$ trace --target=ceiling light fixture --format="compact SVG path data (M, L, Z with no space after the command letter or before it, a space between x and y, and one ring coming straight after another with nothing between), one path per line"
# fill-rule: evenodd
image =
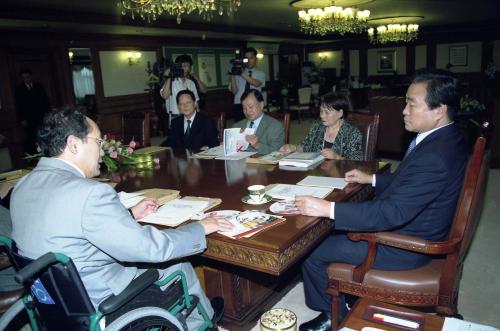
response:
M370 15L370 10L360 10L350 7L344 8L340 6L335 6L335 1L332 1L330 6L322 8L311 8L299 11L298 16L301 30L308 34L326 35L326 34L335 32L343 35L346 33L360 33L367 29L368 25L367 21Z
M130 14L133 20L137 16L149 22L156 20L162 13L166 12L167 14L176 16L177 22L179 25L181 22L181 15L195 13L203 17L204 19L209 20L213 17L213 13L216 12L221 16L225 14L232 15L240 5L240 0L119 0L118 4L121 10L122 15Z
M418 36L419 26L418 24L388 24L387 26L383 25L376 28L377 29L372 28L368 29L368 36L371 43L376 44L382 44L392 42L410 42L417 39Z

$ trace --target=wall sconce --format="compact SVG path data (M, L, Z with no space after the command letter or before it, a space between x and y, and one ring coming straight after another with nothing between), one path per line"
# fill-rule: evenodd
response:
M328 56L329 55L325 52L320 52L318 55L318 56L321 61L322 62L326 60Z
M128 51L126 54L127 60L128 58L128 63L130 66L139 62L139 60L142 54L140 52L136 51Z
M257 53L256 57L260 60L264 58L264 54L262 53Z
M69 51L68 54L68 56L70 64L72 64L74 55L75 54L71 51Z

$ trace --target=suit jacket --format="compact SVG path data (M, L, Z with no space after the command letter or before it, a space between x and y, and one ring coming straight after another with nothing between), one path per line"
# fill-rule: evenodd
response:
M162 143L162 146L169 146L176 149L178 148L193 149L199 149L204 146L213 147L219 145L218 135L218 131L212 119L205 115L200 113L197 113L191 126L190 135L185 140L184 131L184 116L179 116L173 120L168 138Z
M388 231L415 236L430 240L440 240L447 235L454 215L468 157L468 149L461 134L453 123L436 131L424 138L415 148L400 164L394 174L384 173L376 175L376 196L374 200L361 203L335 203L335 228L348 231Z
M139 225L120 202L116 193L111 186L86 178L69 164L55 158L42 158L34 170L16 185L11 201L11 214L13 226L12 236L17 244L20 254L34 259L48 252L57 252L65 254L72 258L81 277L84 285L94 305L97 305L111 294L118 294L136 277L143 271L133 263L159 263L202 252L207 247L203 228L200 224L194 223L175 229L159 230L154 227Z
M42 120L46 112L50 111L49 101L45 91L41 84L33 82L31 89L28 89L26 85L23 83L17 86L15 91L15 95L18 119L20 121L27 121L29 130L36 129L36 128Z
M280 147L284 145L285 140L285 136L283 124L277 120L264 114L256 131L255 134L258 138L257 148L253 148L250 144L246 151L256 151L260 154L268 154L274 151L278 151ZM235 128L246 128L248 120L244 119L232 125Z

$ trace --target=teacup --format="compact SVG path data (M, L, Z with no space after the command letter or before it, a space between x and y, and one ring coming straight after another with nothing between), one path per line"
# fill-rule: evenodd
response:
M251 200L255 202L260 202L264 198L265 190L265 186L263 185L251 185L253 186L249 186L248 189L249 194L248 195Z

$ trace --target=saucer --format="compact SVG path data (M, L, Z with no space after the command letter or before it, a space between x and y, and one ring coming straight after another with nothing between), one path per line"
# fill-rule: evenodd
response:
M261 200L259 201L252 200L248 195L243 197L242 200L242 202L247 203L245 204L258 205L263 204L268 202L271 201L272 197L268 195L265 194Z

